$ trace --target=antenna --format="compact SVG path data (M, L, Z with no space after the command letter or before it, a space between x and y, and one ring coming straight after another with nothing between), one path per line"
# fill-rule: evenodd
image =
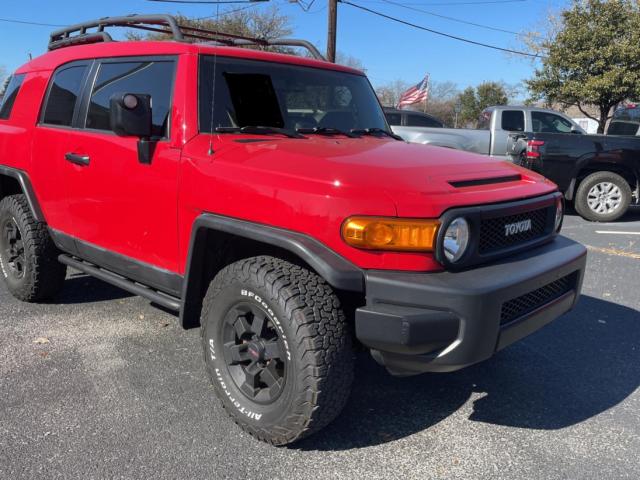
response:
M214 125L215 96L217 75L217 50L214 50L214 56L212 88L210 119L210 133L208 155L212 156L214 153L213 147ZM219 20L219 2L216 5L216 26L218 29L220 25Z

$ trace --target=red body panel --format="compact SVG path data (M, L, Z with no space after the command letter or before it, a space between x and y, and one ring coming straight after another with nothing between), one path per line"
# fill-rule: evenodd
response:
M198 53L213 53L356 72L348 68L304 58L239 49L166 42L123 42L63 48L36 59L18 70L27 75L9 121L0 120L0 163L23 170L29 175L50 227L108 250L181 274L185 271L193 220L204 211L301 232L312 236L361 268L424 271L441 269L430 254L363 251L349 246L340 238L340 225L350 215L369 215L436 218L451 207L508 201L546 194L556 189L554 185L529 171L487 157L430 146L408 144L389 139L369 137L355 138L309 136L306 140L261 136L253 143L236 142L252 135L198 135L197 100ZM136 153L136 140L107 133L37 126L40 107L52 71L61 64L80 59L143 55L173 55L179 57L171 116L171 138L158 144L151 166L138 163ZM510 175L520 173L520 181L455 189L449 182ZM90 167L82 167L63 161L66 151L91 156ZM215 153L208 155L210 141Z

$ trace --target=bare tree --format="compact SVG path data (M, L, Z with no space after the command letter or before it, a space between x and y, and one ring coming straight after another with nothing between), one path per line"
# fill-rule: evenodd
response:
M275 6L264 11L247 10L228 12L221 12L219 17L203 18L194 19L183 15L176 15L177 22L181 25L244 36L270 40L289 36L292 32L290 17L279 13L281 12ZM169 38L168 34L155 33L142 34L131 30L127 35L128 40L164 40ZM273 47L251 46L254 48L280 52L293 53L292 49L287 47ZM197 41L187 37L186 41Z
M407 82L399 79L379 87L375 90L383 106L391 107L395 107L398 103L401 96L410 86Z
M362 61L358 58L340 51L338 51L336 55L336 63L363 71L367 71Z

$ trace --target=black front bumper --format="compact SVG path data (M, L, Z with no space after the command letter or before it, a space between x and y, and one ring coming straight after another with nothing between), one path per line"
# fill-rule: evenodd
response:
M537 330L573 308L578 299L586 264L586 249L582 245L564 237L558 237L550 243L491 264L460 272L418 273L378 271L367 271L366 276L367 305L356 310L356 336L365 346L369 347L375 359L394 375L409 375L431 371L452 371L488 359L497 351Z

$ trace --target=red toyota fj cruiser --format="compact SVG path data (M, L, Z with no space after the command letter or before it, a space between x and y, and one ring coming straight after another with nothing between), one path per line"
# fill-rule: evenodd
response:
M483 360L570 310L578 300L586 259L585 247L559 235L563 216L563 200L555 185L530 171L483 156L404 142L391 133L371 85L362 72L323 61L314 47L304 41L243 38L181 26L169 15L106 18L53 32L48 52L18 69L8 84L0 110L0 262L8 290L19 299L32 302L50 299L61 289L68 265L178 312L184 328L201 326L206 367L224 407L240 426L257 438L281 446L321 429L337 416L347 400L353 375L353 347L363 346L395 376L458 369ZM114 42L105 28L118 26L166 32L174 41ZM248 45L306 47L316 59L237 47Z

